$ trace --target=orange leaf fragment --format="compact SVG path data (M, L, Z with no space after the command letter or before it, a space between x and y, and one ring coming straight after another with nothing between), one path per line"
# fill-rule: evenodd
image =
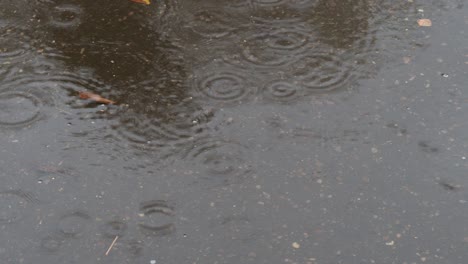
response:
M116 102L102 97L99 95L89 92L81 92L83 91L79 92L79 98L82 99L88 99L99 103L106 104L115 104Z
M418 21L417 21L419 26L424 27L428 27L432 26L432 23L430 19L418 19Z
M139 3L149 5L150 4L150 0L129 0L136 3Z

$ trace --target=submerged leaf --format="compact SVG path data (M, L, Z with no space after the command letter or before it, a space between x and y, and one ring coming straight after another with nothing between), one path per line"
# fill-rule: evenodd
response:
M136 3L139 3L149 5L150 4L150 0L129 0Z
M429 27L432 26L432 23L430 19L418 19L418 21L417 21L419 26L425 27Z
M403 61L405 64L409 64L411 61L411 57L409 57L405 56L404 58L403 56Z
M99 95L89 92L79 92L79 98L82 99L88 99L99 103L106 104L115 104L116 102L102 97Z

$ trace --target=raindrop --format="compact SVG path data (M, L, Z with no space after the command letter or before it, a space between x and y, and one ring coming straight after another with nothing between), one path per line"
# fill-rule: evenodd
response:
M163 236L171 234L175 231L175 226L173 222L173 218L175 214L174 208L168 205L166 201L160 200L154 200L141 203L140 208L140 217L141 219L138 225L142 233L149 236Z
M225 66L226 65L220 66L215 68L207 67L199 70L193 75L192 82L195 90L198 94L197 98L204 99L209 99L215 102L224 103L240 102L247 99L248 95L256 93L256 88L249 79L240 72Z
M20 190L11 190L7 191L0 192L0 224L7 224L14 223L22 219L23 216L27 209L30 204L36 201L31 195Z
M261 6L272 6L284 4L288 0L253 0L253 4L255 4Z
M103 235L109 238L115 238L116 236L123 237L124 234L127 228L127 224L124 222L116 220L112 221L110 221L104 224L102 228L103 232Z
M73 29L79 26L81 22L82 9L78 6L69 4L65 4L54 7L51 11L50 18L50 25L57 28L66 29Z
M200 174L210 185L219 186L224 186L242 182L252 171L252 167L249 162L247 149L243 146L234 142L222 141L201 140L194 143L186 152L184 156L185 160L191 161L192 166L192 170L198 169Z
M221 10L217 9L205 8L194 12L189 15L190 21L185 27L189 28L193 32L203 37L210 38L219 38L224 37L231 34L235 28L227 22L232 20L229 15Z
M223 229L219 232L225 233L228 238L232 240L248 241L251 237L255 236L255 231L254 227L251 222L246 216L236 215L230 215L222 218L220 223L218 224L218 228Z
M274 82L269 84L265 87L264 92L265 96L269 99L276 101L285 102L289 102L293 101L298 100L302 93L301 88L301 87L285 81L276 81Z
M153 154L156 151L163 156L170 156L176 147L182 146L205 133L206 131L206 125L210 119L210 113L192 108L187 103L183 106L174 106L174 108L166 109L164 113L153 113L149 115L130 110L121 112L118 117L118 124L112 127L116 132L116 136L119 142L124 143L124 146L130 146L138 151L151 151Z
M8 92L0 93L0 126L25 126L29 125L33 123L39 118L42 104L39 98L30 93L16 92Z
M178 13L176 11L178 10L177 1L175 0L159 0L158 3L157 10L158 16L160 21L164 23L170 23L174 21L169 18L171 18Z
M244 96L247 92L246 88L243 84L242 78L233 73L224 72L211 76L209 76L202 80L199 85L201 92L208 97L212 98L216 100L224 101L235 100Z
M49 253L53 253L58 251L61 247L64 242L64 238L58 235L49 235L47 236L41 240L40 245L41 249Z
M27 60L32 53L31 40L27 32L19 28L5 28L0 28L0 64L3 68L7 65Z
M3 127L19 128L24 127L45 119L56 113L57 109L64 109L70 105L73 107L78 100L73 100L73 104L61 105L69 99L69 94L84 90L105 89L106 87L98 82L72 74L63 73L57 74L51 73L47 75L33 75L24 73L15 76L6 82L0 84L0 126Z
M298 26L299 25L306 25L305 22L308 16L312 12L305 6L302 7L298 6L294 6L290 8L284 5L280 5L276 6L272 6L269 8L255 8L251 13L251 20L255 21L256 25L260 25L267 26L271 29L272 28L288 28L290 29Z
M244 60L255 66L266 67L273 67L285 65L298 59L300 53L305 50L306 45L308 42L308 36L300 31L294 31L282 30L280 31L258 34L241 43L242 49L241 53Z
M61 217L58 224L58 228L65 236L70 237L76 237L83 233L86 229L89 222L91 218L87 213L79 211L78 211L66 214Z
M127 251L133 256L140 256L143 251L143 242L139 240L132 239L127 243L126 247Z
M314 54L303 58L294 65L292 67L291 73L293 78L297 79L299 84L311 91L323 92L330 91L340 88L349 83L351 74L350 69L344 61L342 61L337 57L330 54Z

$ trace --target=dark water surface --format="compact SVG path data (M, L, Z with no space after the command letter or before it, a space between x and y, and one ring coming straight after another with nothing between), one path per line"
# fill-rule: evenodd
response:
M465 0L216 0L206 1L154 0L150 7L123 0L0 0L0 263L54 264L59 263L168 263L270 263L330 264L335 263L468 263L468 8ZM86 90L118 102L114 105L103 105L77 96ZM432 27L418 27L417 19L432 19Z

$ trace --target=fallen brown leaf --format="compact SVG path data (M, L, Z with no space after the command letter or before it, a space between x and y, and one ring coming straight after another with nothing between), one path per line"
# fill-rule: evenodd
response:
M419 26L424 27L428 27L432 26L432 23L430 19L418 19L418 21L417 21Z
M115 104L116 102L102 97L99 95L89 92L79 92L79 98L82 99L88 99L99 103L106 104Z
M149 5L150 4L150 0L129 0L136 3L139 3Z

